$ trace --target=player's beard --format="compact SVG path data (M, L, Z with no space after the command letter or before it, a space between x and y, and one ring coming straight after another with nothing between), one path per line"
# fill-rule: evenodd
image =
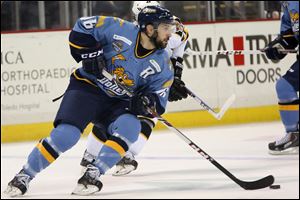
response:
M158 40L158 38L156 38L156 44L158 48L158 49L162 49L166 48L168 43L168 39L164 40Z
M166 48L169 39L161 40L158 38L158 34L156 30L155 32L150 38L151 42L155 45L156 49L162 49Z

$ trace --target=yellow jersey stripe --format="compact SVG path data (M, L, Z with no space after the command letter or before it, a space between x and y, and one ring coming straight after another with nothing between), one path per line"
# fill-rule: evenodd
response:
M120 23L120 27L122 27L124 23L124 20L122 18L119 23Z
M169 80L167 81L163 84L163 88L166 88L171 87L172 83L173 85L173 80Z
M97 28L102 26L104 23L105 18L106 20L106 16L100 16L97 23L95 27Z
M82 47L74 44L75 43L69 42L69 45L75 48L80 49L82 49L86 47Z
M54 156L53 158L52 156L45 148L41 143L38 143L36 147L37 147L37 148L41 153L46 160L50 163L54 162L55 160Z
M290 34L288 35L282 35L283 38L294 37L296 36L294 34Z
M125 151L121 145L120 145L116 142L111 140L107 140L105 143L105 145L110 147L116 151L122 156L124 156L126 152Z
M117 17L112 18L115 20L113 21L119 21L120 25L121 28L124 23L124 20Z
M299 105L279 105L279 110L282 111L298 111L299 109Z
M84 78L81 78L77 76L76 71L74 71L73 74L75 78L81 81L84 81L96 87L98 87L96 85L89 80Z

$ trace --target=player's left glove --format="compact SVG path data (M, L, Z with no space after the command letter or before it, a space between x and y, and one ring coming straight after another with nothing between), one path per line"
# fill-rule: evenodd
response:
M187 98L188 94L186 88L185 89L185 84L181 79L183 67L182 63L183 61L183 59L179 57L177 59L173 58L171 58L172 63L174 68L174 80L170 90L168 101L173 102L171 101L176 101L181 100Z
M185 83L180 79L176 77L175 77L172 85L170 89L170 91L168 101L172 102L175 101L181 100L187 98L188 96L187 91L185 87Z
M284 58L287 54L280 53L280 50L291 49L293 49L298 46L298 42L296 38L294 37L293 36L293 32L289 31L287 32L286 32L281 35L280 35L267 45L263 50L268 58L274 60L280 60Z
M152 94L142 94L133 96L130 100L129 107L130 112L136 115L149 116L149 108L155 111L156 111L156 95L151 93Z

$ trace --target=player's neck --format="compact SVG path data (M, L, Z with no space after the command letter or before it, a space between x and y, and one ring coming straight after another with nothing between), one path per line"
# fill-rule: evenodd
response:
M140 43L142 46L144 48L148 50L150 50L155 49L155 45L151 42L150 38L143 32L141 32Z

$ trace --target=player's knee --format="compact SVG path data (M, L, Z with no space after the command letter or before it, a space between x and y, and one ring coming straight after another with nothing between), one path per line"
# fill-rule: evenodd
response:
M120 116L119 116L115 122L113 124L111 128L111 131L113 135L116 135L116 133L121 136L119 137L125 138L122 140L128 141L125 143L132 143L136 141L141 130L141 124L138 118L135 116L131 114L124 114Z
M52 145L57 151L64 152L68 150L76 144L79 140L81 135L81 131L76 127L72 125L66 124L61 124L54 128L51 133L50 138L47 138L48 143L52 144Z
M146 119L141 119L141 132L147 139L148 140L152 132L152 130L154 126L154 124L150 121Z
M105 142L106 141L108 137L106 129L103 127L101 127L94 125L92 129L92 134L99 140L103 142Z
M296 92L292 85L286 80L284 78L280 78L276 83L276 90L279 101L280 102L288 102L293 101L297 99L298 99L297 93Z

